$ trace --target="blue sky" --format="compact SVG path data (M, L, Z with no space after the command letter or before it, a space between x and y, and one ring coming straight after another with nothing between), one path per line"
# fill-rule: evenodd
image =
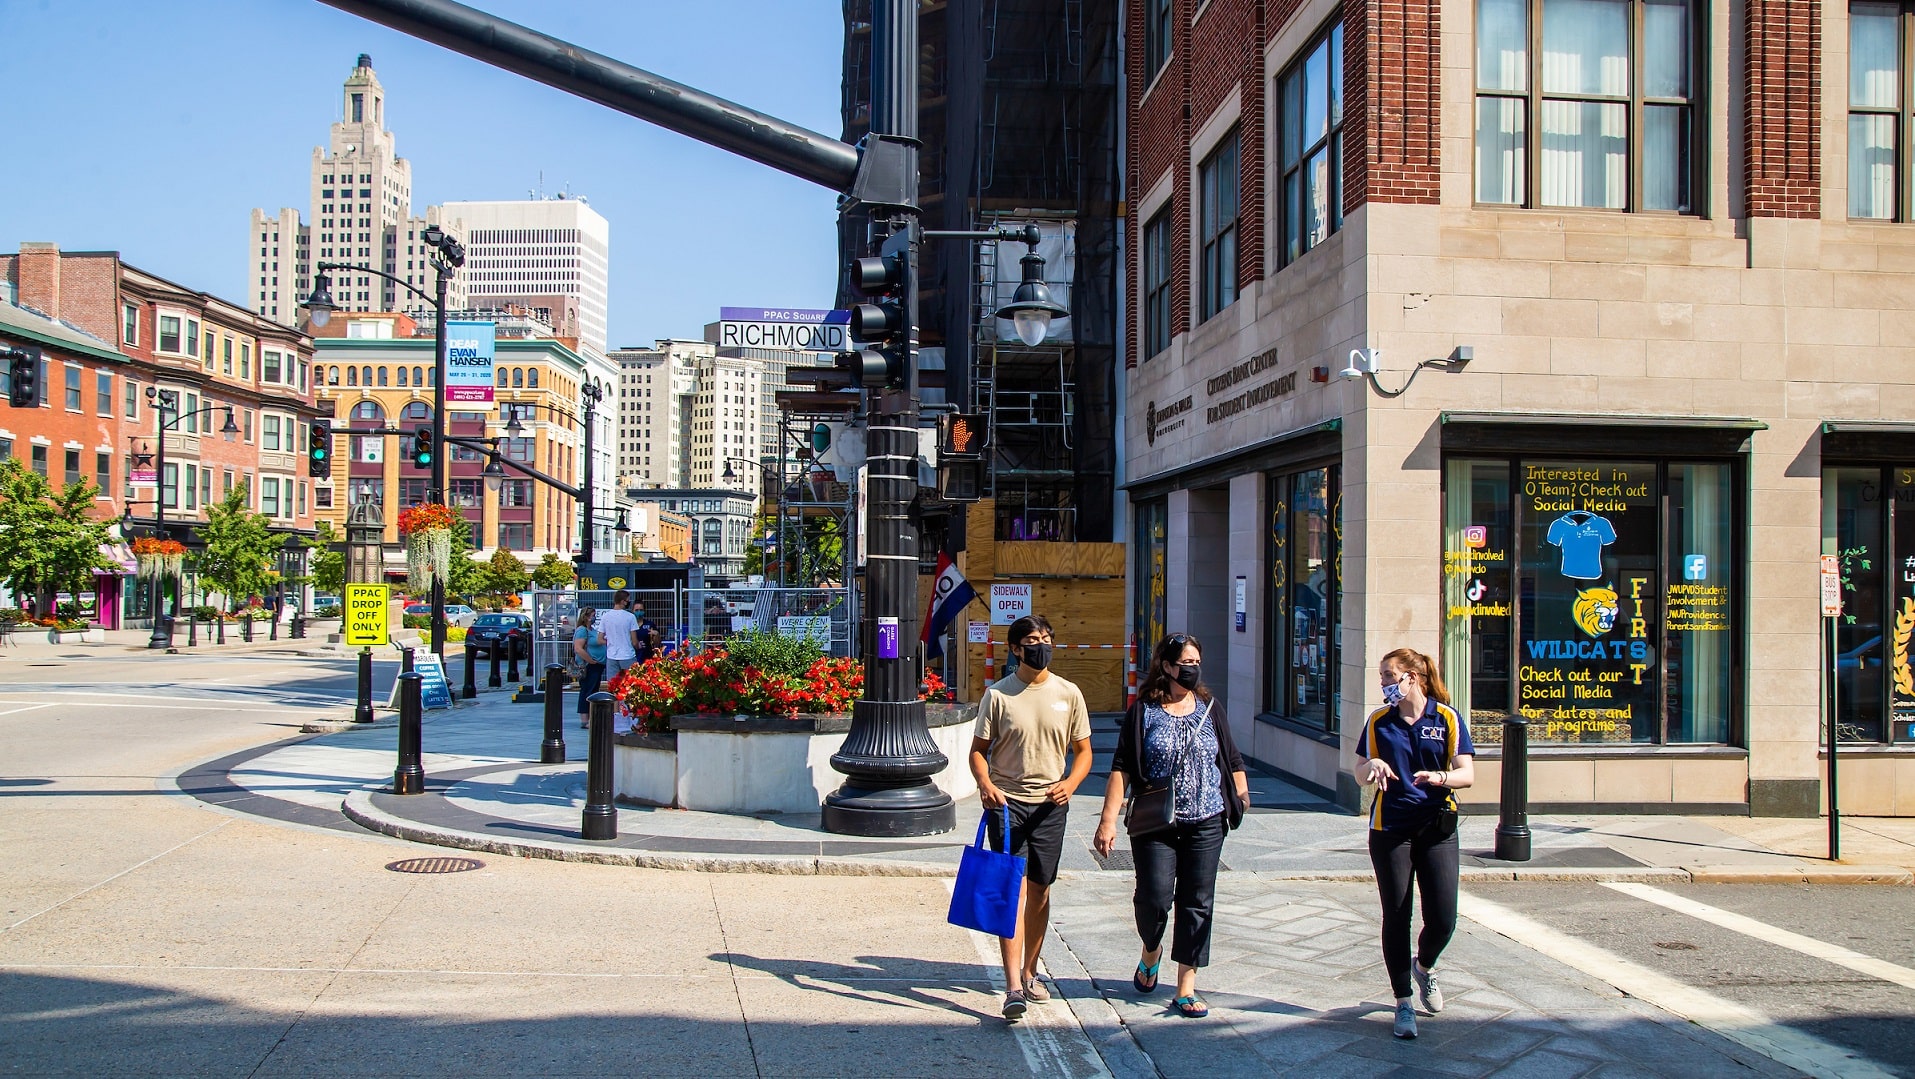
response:
M0 250L16 250L20 241L53 241L70 250L119 250L128 263L243 304L248 211L305 206L310 156L338 117L340 87L359 52L369 53L388 95L387 118L401 155L412 160L414 209L449 200L522 198L539 183L584 194L612 228L610 344L646 344L661 336L697 337L721 306L829 307L835 279L835 193L309 0L0 0L0 86L6 86L10 135L0 174ZM466 0L492 13L830 136L839 134L842 8L835 0L546 0Z

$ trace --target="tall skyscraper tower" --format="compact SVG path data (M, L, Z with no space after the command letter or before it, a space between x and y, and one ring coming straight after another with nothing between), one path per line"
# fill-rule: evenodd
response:
M248 240L249 296L254 311L288 325L297 323L299 303L311 292L314 266L321 261L350 263L389 272L429 294L434 288L427 250L419 235L429 223L462 237L463 229L434 206L421 218L411 214L412 163L397 155L394 136L385 124L386 94L366 54L360 54L341 91L340 120L331 126L329 146L313 148L309 190L311 216L303 222L295 209L283 208L273 215L254 208ZM332 275L333 297L345 311L394 311L425 307L415 296L376 276L341 271ZM448 300L453 310L466 307L464 274L451 279Z

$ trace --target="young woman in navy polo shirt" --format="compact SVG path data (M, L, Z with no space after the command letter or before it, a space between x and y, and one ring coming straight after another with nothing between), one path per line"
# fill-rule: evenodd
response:
M1416 1002L1432 1015L1442 1010L1443 998L1433 969L1455 930L1459 872L1455 790L1473 785L1473 748L1467 726L1453 709L1434 660L1404 647L1386 654L1378 669L1385 706L1371 713L1359 739L1356 779L1377 786L1370 813L1369 849L1382 904L1382 948L1396 1003L1393 1033L1399 1038L1416 1038ZM1411 956L1412 883L1421 898L1424 925Z

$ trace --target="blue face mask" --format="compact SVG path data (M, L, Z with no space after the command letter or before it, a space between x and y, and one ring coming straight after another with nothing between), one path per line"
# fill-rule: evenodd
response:
M1392 683L1382 687L1382 696L1386 705L1394 707L1400 703L1404 695L1401 683Z

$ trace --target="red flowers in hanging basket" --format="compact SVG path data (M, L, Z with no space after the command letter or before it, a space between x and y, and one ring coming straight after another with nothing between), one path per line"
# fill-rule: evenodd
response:
M184 556L186 549L182 543L173 539L150 537L135 538L131 545L131 551L136 557L145 556Z
M452 530L458 518L452 508L436 503L426 503L402 510L398 519L399 532L403 536L438 530Z

